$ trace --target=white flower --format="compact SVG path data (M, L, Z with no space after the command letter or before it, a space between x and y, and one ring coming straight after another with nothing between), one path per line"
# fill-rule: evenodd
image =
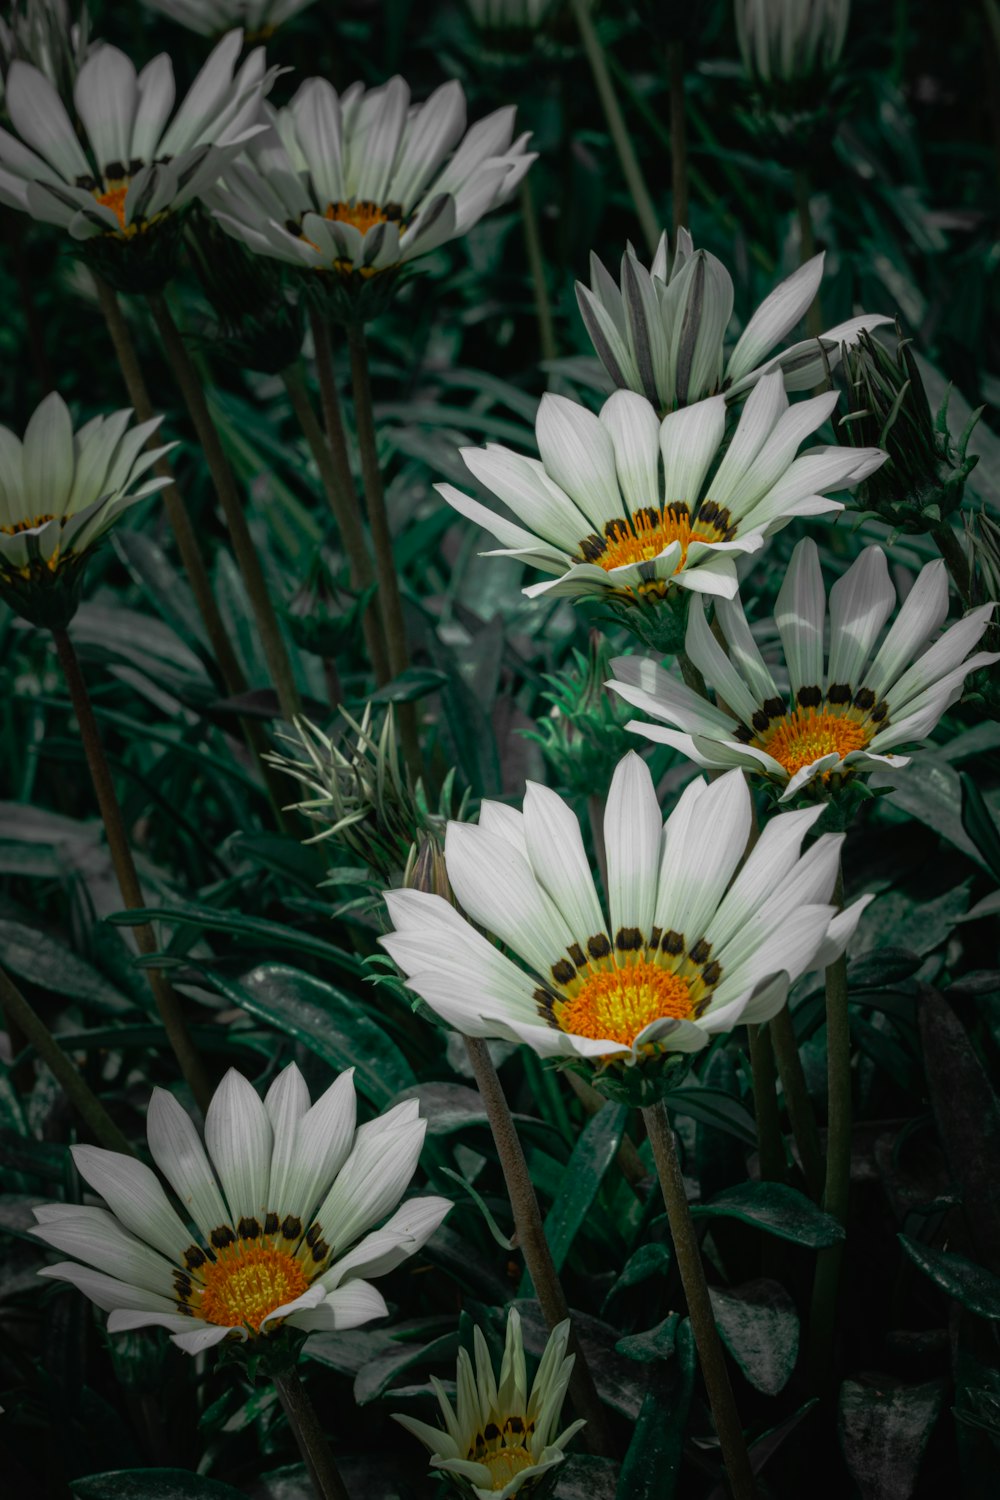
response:
M142 478L171 445L148 450L145 444L162 419L157 418L130 428L130 409L94 418L76 431L64 401L55 391L45 398L30 419L23 440L0 426L0 595L24 616L38 623L51 623L39 613L62 608L61 597L73 594L72 614L83 564L90 549L126 510L169 482L162 478Z
M822 279L824 254L813 257L774 289L751 317L726 361L724 343L734 304L733 282L720 260L704 250L695 251L689 231L681 229L668 275L667 237L664 233L650 269L643 267L630 245L622 259L620 288L596 256L591 256L591 288L577 282L578 305L594 349L614 384L645 396L661 411L672 411L721 392L730 400L747 392L767 371L780 370L788 391L812 389L840 361L842 345L852 343L859 333L893 321L887 316L862 314L774 355L772 350L798 324L814 300Z
M947 708L960 697L966 675L1000 658L989 651L968 656L989 623L994 605L982 605L938 635L948 611L948 578L942 560L925 565L884 638L882 632L897 602L882 549L868 546L829 591L829 656L823 665L827 600L815 542L807 538L797 545L777 599L775 615L787 671L774 677L755 643L739 598L716 603L717 617L727 643L724 651L708 625L699 600L689 614L685 649L721 702L716 707L650 660L628 655L612 662L614 680L608 684L627 701L674 728L633 721L628 727L652 740L666 743L708 769L741 766L778 784L785 802L814 782L908 764L908 757L889 752L928 737Z
M780 374L763 377L747 402L726 454L714 470L726 429L726 399L712 397L659 419L651 403L626 390L611 395L598 416L568 399L548 394L542 398L535 427L541 463L496 445L461 450L466 465L517 517L517 526L446 483L435 487L456 510L491 531L503 545L494 555L514 556L556 577L523 590L528 595L618 597L630 602L664 596L671 587L731 596L737 589L735 558L759 550L765 538L796 516L813 516L843 509L825 493L858 482L885 460L879 449L820 447L795 457L800 443L830 415L838 398L833 392L789 406Z
M205 36L217 36L234 27L242 27L249 38L262 38L270 36L278 27L311 4L314 0L142 0L146 6L167 16L192 31Z
M409 85L399 76L367 92L359 82L340 95L328 81L307 79L286 108L267 112L273 126L204 198L223 225L251 249L303 268L368 276L400 265L466 232L481 216L511 196L535 157L526 151L527 135L512 141L515 108L501 108L466 131L466 99L458 82L444 83L423 105L411 105Z
M794 83L820 79L834 70L843 51L850 15L850 0L748 0L735 0L735 18L738 43L746 72L757 84Z
M394 1414L395 1419L430 1449L432 1467L452 1478L462 1492L479 1500L504 1500L532 1488L539 1477L562 1462L569 1442L585 1423L579 1419L556 1435L559 1419L575 1358L566 1354L570 1325L566 1319L550 1335L529 1394L519 1312L514 1308L509 1311L499 1384L496 1379L486 1341L478 1325L474 1330L475 1366L464 1347L457 1353L457 1412L438 1381L433 1382L447 1430L434 1427L406 1415Z
M466 6L476 26L483 32L501 35L517 31L528 32L539 28L555 5L556 0L466 0Z
M741 869L751 825L751 798L741 771L688 784L664 826L649 771L639 756L629 753L615 771L604 818L608 871L608 916L601 907L575 815L557 793L529 782L522 813L485 801L478 826L449 824L445 859L452 888L468 920L441 898L409 889L385 893L394 931L381 940L412 988L447 1022L467 1034L527 1042L538 1054L636 1063L661 1051L696 1051L715 1033L770 1018L783 1005L789 984L808 968L824 966L845 947L865 902L837 915L831 903L842 837L824 835L802 856L802 840L822 808L772 817ZM495 935L527 968L521 968L477 931L473 923Z
M284 1321L308 1331L349 1329L386 1314L384 1299L366 1278L386 1274L424 1245L452 1205L437 1197L411 1199L390 1215L414 1174L426 1130L416 1099L405 1102L357 1128L353 1069L341 1074L314 1105L298 1068L291 1063L275 1079L262 1103L248 1079L230 1069L213 1096L206 1117L206 1152L190 1119L170 1093L156 1089L148 1107L147 1130L150 1153L182 1206L178 1215L153 1171L132 1158L92 1146L72 1147L76 1168L108 1207L49 1205L36 1210L36 1237L76 1259L45 1267L39 1274L70 1282L108 1313L109 1333L153 1325L168 1329L175 1344L194 1354L231 1336L241 1340L275 1332Z
M52 85L42 72L25 62L14 61L7 78L6 107L20 139L0 130L0 202L30 212L35 218L67 228L74 238L84 240L100 235L129 240L196 197L260 129L256 122L262 99L275 75L265 70L263 49L254 50L234 74L243 34L234 30L215 47L169 125L176 92L170 57L162 53L137 74L133 63L118 48L102 44L84 61L74 84L74 100L81 127L79 133Z

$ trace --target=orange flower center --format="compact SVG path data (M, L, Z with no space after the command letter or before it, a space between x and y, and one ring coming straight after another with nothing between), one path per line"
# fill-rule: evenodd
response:
M606 1039L629 1046L649 1023L662 1018L687 1019L695 1012L688 981L656 964L642 960L630 966L594 974L587 978L574 996L552 1008L556 1021L563 1031L599 1040Z
M93 193L97 203L106 208L110 209L117 219L122 232L126 234L135 233L135 226L126 227L125 218L125 202L129 185L127 181L102 193Z
M352 224L363 236L377 224L392 220L399 221L401 217L400 210L394 205L388 205L385 209L371 200L361 200L353 202L339 201L329 204L323 216L329 220Z
M247 1326L257 1333L263 1319L277 1308L297 1298L307 1290L309 1283L300 1263L284 1251L240 1244L234 1256L222 1254L202 1270L204 1285L198 1310L201 1317L213 1324L231 1327Z
M6 525L0 526L0 533L13 536L29 530L37 529L55 517L51 514L45 514ZM65 524L65 517L62 522Z
M752 742L756 748L764 750L783 766L790 776L824 756L834 752L842 759L852 752L865 748L871 736L871 728L854 718L833 712L797 708Z
M535 1461L526 1448L520 1446L512 1448L503 1447L484 1454L476 1454L472 1461L483 1464L489 1471L491 1478L490 1488L494 1491L502 1491L508 1483L527 1468L531 1467Z
M675 572L683 566L690 543L696 540L709 541L713 539L708 533L695 530L686 508L667 507L660 510L649 508L637 512L627 520L618 519L606 526L606 545L600 556L594 559L605 570L654 559L674 542L680 542L680 556Z

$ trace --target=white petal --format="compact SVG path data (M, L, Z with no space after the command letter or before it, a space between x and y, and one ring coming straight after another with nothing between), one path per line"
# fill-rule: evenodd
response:
M215 1092L207 1110L205 1132L206 1144L229 1206L232 1223L237 1229L242 1218L256 1219L261 1225L266 1217L272 1138L271 1125L263 1104L250 1082L234 1069L230 1068Z
M883 696L908 663L913 660L945 621L948 611L948 576L944 559L936 559L922 569L887 634L870 668L864 675L864 682L879 699Z
M609 432L598 417L567 398L546 393L541 400L536 421L536 440L547 472L576 503L600 535L608 521L625 514L618 485L614 446Z
M191 1245L191 1235L173 1209L159 1181L151 1170L143 1164L122 1154L91 1145L74 1145L71 1149L74 1162L81 1175L105 1201L117 1218L126 1228L173 1260L181 1262L185 1249Z
M826 597L817 547L811 538L804 538L795 548L776 600L775 621L779 631L793 695L797 694L800 688L814 686L822 689L825 682L823 656Z
M99 1210L85 1217L67 1207L66 1215L46 1220L32 1231L38 1239L127 1283L168 1298L172 1297L174 1286L172 1265L154 1250L124 1229L110 1213L102 1214Z
M175 1333L171 1335L171 1341L185 1352L192 1355L201 1353L230 1337L243 1341L248 1337L244 1329L222 1326L196 1326L191 1333Z
M54 87L40 70L22 61L16 60L11 63L6 79L5 105L17 132L27 144L33 148L69 183L92 176L92 168L81 148L71 121Z
M527 960L540 974L547 975L553 962L575 939L575 935L535 879L530 867L505 840L490 835L484 830L453 822L447 829L445 851L448 874L458 900L469 916Z
M176 1312L178 1304L169 1298L129 1284L90 1267L69 1261L40 1267L37 1274L72 1284L102 1310L110 1312L116 1309L169 1314Z
M830 612L831 632L828 674L830 684L848 684L856 691L864 678L864 668L876 640L896 602L896 594L889 577L885 556L880 547L872 546L863 551L844 575L834 584L830 594Z
M402 1205L382 1227L367 1235L330 1268L321 1279L323 1287L329 1292L346 1281L385 1275L419 1251L435 1232L453 1206L450 1200L439 1197L413 1198Z
M824 254L813 257L775 288L756 311L738 341L727 366L728 380L735 382L751 371L797 324L811 305L822 281Z
M687 654L703 675L708 686L712 687L731 712L744 724L750 726L758 706L756 699L714 636L707 622L701 598L693 598L690 606L685 644Z
M579 823L575 815L562 798L548 788L529 781L524 800L523 829L529 860L536 879L556 904L570 929L583 945L588 937L605 932L605 921L597 895L589 861L585 852Z
M752 818L751 798L741 769L729 771L700 791L692 808L693 815L675 827L673 817L668 822L662 862L663 878L669 885L670 894L657 903L669 909L669 926L684 937L689 949L704 935L746 850Z
M725 397L718 396L697 402L693 405L667 415L661 424L660 443L664 467L664 506L686 504L693 512L699 500L706 476L723 438L726 416Z
M612 942L622 929L637 928L648 943L653 924L657 874L661 840L662 818L648 767L636 753L630 751L617 765L609 791L604 820Z
M659 437L660 423L656 412L649 402L630 391L616 391L601 408L600 420L610 433L614 448L618 483L632 513L644 507L658 507L660 502L659 457Z
M57 392L51 392L36 409L29 421L23 440L23 498L25 506L25 518L42 515L63 516L73 481L74 457L72 419L64 402Z
M102 175L110 164L127 170L131 157L132 122L138 100L136 71L130 59L117 48L106 43L92 50L78 73L74 87L74 101Z
M292 1326L312 1331L344 1331L388 1315L388 1309L383 1298L376 1288L361 1280L356 1280L329 1293L315 1309L291 1314L289 1321Z
M316 1220L335 1257L341 1254L360 1236L384 1218L398 1204L416 1169L426 1130L426 1119L400 1122L394 1129L365 1134L359 1131L352 1151L329 1193L316 1214Z

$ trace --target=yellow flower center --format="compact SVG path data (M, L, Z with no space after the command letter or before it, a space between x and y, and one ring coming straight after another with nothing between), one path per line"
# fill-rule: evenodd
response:
M609 571L623 566L651 562L676 541L681 546L674 573L679 572L685 565L689 548L694 541L710 543L731 539L733 533L727 512L710 501L699 506L699 513L693 520L686 504L678 503L661 508L649 507L638 510L627 518L618 517L605 525L603 535L591 534L579 543L579 554L583 560ZM669 587L669 579L661 578L626 587L623 592L630 595L656 593L664 595Z
M562 1031L599 1040L608 1039L628 1046L649 1023L662 1018L689 1019L695 1009L688 980L654 963L642 960L627 967L596 973L587 978L574 996L553 1006L554 1017Z
M339 201L329 204L323 216L329 220L352 224L363 236L378 223L401 220L401 211L397 205L388 205L384 208L369 199L357 201Z
M475 1455L475 1461L483 1464L490 1471L492 1491L500 1491L516 1476L534 1463L532 1456L525 1447L519 1446L510 1448L503 1447L487 1453Z
M798 708L782 718L752 742L755 747L764 750L783 766L790 776L824 756L834 752L842 759L852 752L865 748L869 741L873 727L837 712Z
M270 1248L245 1245L240 1241L234 1254L221 1253L215 1261L209 1262L201 1273L204 1282L198 1314L210 1323L232 1327L247 1326L257 1332L263 1319L276 1308L294 1300L307 1290L309 1283L300 1263L289 1254Z

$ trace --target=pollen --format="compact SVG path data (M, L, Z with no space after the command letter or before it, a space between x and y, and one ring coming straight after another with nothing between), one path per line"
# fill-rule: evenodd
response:
M384 208L369 199L350 202L340 201L329 204L323 216L329 220L351 224L363 235L378 224L393 221L399 221L401 214L394 204Z
M125 213L125 203L129 187L129 181L124 181L102 193L95 192L94 196L97 203L106 208L110 209L117 219L121 233L127 237L131 237L138 232L140 226L136 221L126 226Z
M694 1013L694 1005L687 980L654 963L641 961L634 965L594 974L585 981L575 996L554 1007L555 1020L563 1031L595 1039L606 1039L628 1046L649 1023L662 1018L687 1019Z
M752 743L778 761L788 772L790 776L824 756L835 752L842 760L853 751L864 749L870 740L870 728L855 718L834 712L800 708L785 716Z
M55 518L52 514L44 514L18 521L11 524L0 526L0 533L13 536L31 530L37 529Z
M491 1487L492 1491L502 1491L511 1480L528 1468L532 1467L535 1461L529 1451L523 1446L502 1447L486 1453L476 1453L474 1457L470 1454L472 1460L485 1466L490 1473Z
M221 1255L203 1271L204 1284L199 1311L201 1317L213 1324L232 1327L247 1326L257 1333L263 1319L278 1307L295 1299L306 1291L309 1283L300 1263L284 1252L239 1241L233 1255Z

